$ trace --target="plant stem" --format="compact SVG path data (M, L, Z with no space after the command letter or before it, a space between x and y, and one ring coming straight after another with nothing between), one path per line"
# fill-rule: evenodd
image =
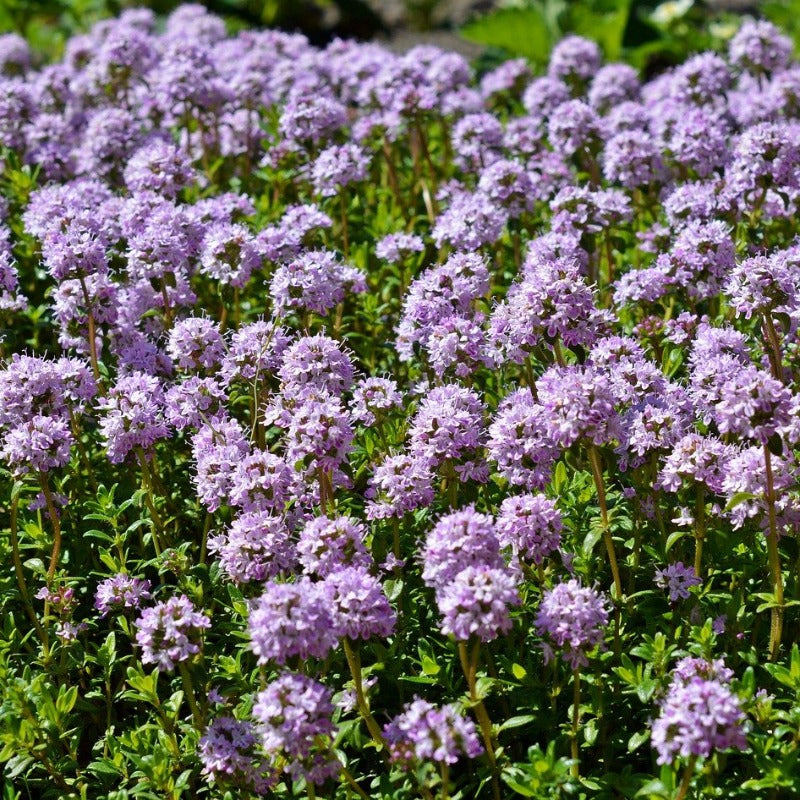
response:
M468 654L466 642L462 641L458 643L459 657L468 687L470 700L473 705L478 721L492 773L492 781L493 793L495 800L500 800L501 794L490 719L482 700L478 695L476 683L476 675L480 650L480 640L476 640L473 646L472 653Z
M82 291L87 308L87 320L88 342L90 354L90 358L93 374L95 381L99 381L100 377L99 365L96 342L96 327L89 294L84 277L81 274L80 281Z
M195 728L200 731L204 730L205 726L204 716L199 707L196 700L192 678L188 668L184 662L180 662L178 666L182 681L186 698L192 713Z
M590 444L588 448L589 459L598 496L598 502L601 514L602 533L608 556L609 562L613 577L615 596L615 601L619 602L622 597L622 589L621 580L608 518L608 514L602 467L599 453L595 445Z
M676 800L684 800L687 794L693 776L697 758L696 756L692 756L689 761L684 771L677 796L676 795Z
M572 768L572 774L574 778L579 778L579 753L578 732L580 712L580 671L578 667L573 670L573 678L574 688L572 714L571 735L571 756L573 761Z
M449 800L449 765L445 762L440 762L441 788L441 800Z
M49 485L47 477L45 473L40 473L40 482L43 492L54 536L51 557L47 575L47 580L48 588L53 578L57 567L60 554L62 537L61 532L61 525Z
M352 775L344 765L341 765L341 773L350 787L364 800L370 800L369 796L360 786Z
M702 558L703 546L706 533L705 524L705 493L703 485L697 484L696 489L697 493L696 497L695 512L695 557L694 566L695 572L698 578L702 577Z
M341 228L343 244L343 251L346 258L349 257L349 237L346 200L344 190L339 193L341 220Z
M766 496L769 525L769 531L766 537L770 571L772 580L775 605L771 608L770 649L770 660L775 661L778 655L782 638L784 593L779 551L778 550L778 535L775 504L774 479L771 460L771 453L765 444L764 451L766 486Z
M159 536L163 528L163 523L155 505L153 494L152 479L151 475L144 452L141 448L137 448L137 455L142 473L142 481L145 492L145 502L151 515L151 519L152 523L151 532L154 547L157 557L161 557L162 549Z
M766 313L763 318L763 330L769 345L769 360L773 377L782 382L783 382L782 358L780 346L780 340L775 327L774 323L770 314Z
M10 538L12 550L12 556L18 585L25 609L42 643L44 659L47 660L49 653L49 637L39 621L31 602L21 560L17 527L19 495L15 493L12 497L10 512Z
M379 726L371 713L367 699L364 693L361 671L360 656L357 649L354 649L348 637L343 637L343 646L349 668L353 679L357 705L361 715L373 740L382 753L386 754L386 743Z

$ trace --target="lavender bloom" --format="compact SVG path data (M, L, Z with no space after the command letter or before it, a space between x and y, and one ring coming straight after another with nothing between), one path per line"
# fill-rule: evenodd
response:
M83 220L72 220L63 228L47 232L42 243L42 259L52 277L59 282L72 278L84 278L91 275L104 274L108 268L105 243L91 224Z
M69 425L65 420L55 417L37 415L29 420L16 423L3 437L0 449L0 456L15 477L22 477L30 472L45 473L69 463L71 446L74 440Z
M252 723L229 716L219 716L212 721L200 739L198 746L198 753L202 766L202 774L216 782L260 795L265 795L274 784L276 779L271 770L255 753L256 738Z
M331 718L334 711L331 690L313 679L301 674L283 673L258 694L252 712L256 722L256 729L263 748L272 760L282 756L286 759L284 770L297 778L303 776L315 783L322 783L339 772L341 766L332 753L316 754L318 738L331 736L335 731ZM316 755L323 760L318 761Z
M792 247L785 250L778 250L767 256L757 256L745 259L731 268L725 292L737 313L749 319L753 315L769 314L777 310L788 310L796 307L800 298L800 280L797 275L800 264L800 248Z
M457 641L469 641L473 636L486 643L511 630L512 624L508 607L520 605L521 601L516 587L517 581L508 570L480 564L466 567L453 576L451 580L437 590L436 599L442 619L441 629L444 634L454 636Z
M791 421L791 392L781 383L762 370L752 366L745 366L720 383L718 400L712 410L713 417L721 433L734 433L743 438L754 440L763 445Z
M265 584L263 594L251 603L248 624L250 648L255 654L259 664L275 663L282 665L295 656L305 659L311 657L324 658L337 643L338 638L333 628L329 605L322 594L320 584L315 584L305 576L292 583L279 583L272 580Z
M704 52L688 58L685 62L675 69L674 73L671 77L672 96L681 100L688 100L698 105L707 104L714 104L730 88L731 80L731 74L728 65L723 58L713 52Z
M729 683L734 677L733 671L725 665L724 659L720 658L709 661L703 658L687 656L678 661L673 669L672 678L674 683L688 684L695 679L714 680L723 683Z
M601 51L597 44L585 38L575 35L567 35L552 50L548 64L547 73L550 78L561 80L579 90L593 77L600 67L601 59Z
M664 167L660 152L657 146L646 133L635 131L627 131L618 134L607 141L603 155L603 175L609 182L617 182L629 190L642 187L662 179L664 172Z
M354 378L354 368L349 356L341 349L338 342L321 334L314 336L304 336L293 343L285 350L278 374L282 382L284 398L300 399L307 390L312 389L338 396L351 388Z
M730 501L736 498L737 502L727 514L734 529L740 528L750 519L756 519L766 535L771 535L766 501L767 491L764 467L764 456L763 447L753 446L733 455L726 463L726 472L722 482L721 493ZM800 508L796 495L788 490L797 483L798 469L792 457L783 458L772 455L771 460L775 496L776 526L779 535L792 532L800 522ZM752 497L741 500L743 493Z
M100 430L106 442L107 455L112 464L122 463L132 450L142 449L146 454L158 440L169 436L169 431L163 417L164 397L159 380L151 375L135 372L129 375L119 378L115 385L110 388L107 395L97 406L105 413L100 423Z
M313 204L288 206L278 225L265 228L258 233L256 237L264 256L271 261L285 261L297 256L303 248L309 246L313 238L312 233L321 229L331 228L332 224L330 217Z
M704 222L722 218L729 218L735 215L735 211L729 199L722 194L723 185L720 180L711 179L704 181L693 181L674 187L671 192L664 197L663 206L668 222L673 229L678 229L691 222Z
M480 189L474 193L462 192L453 197L447 209L438 217L432 232L432 237L438 248L446 243L451 245L455 250L468 252L477 250L485 245L492 244L499 238L508 219L509 212L497 204L491 196Z
M713 751L732 748L745 749L746 743L744 723L745 717L738 700L729 687L720 681L696 678L688 682L674 681L661 706L660 715L652 724L652 743L658 754L657 764L673 764L677 758L708 757Z
M316 193L322 197L333 197L346 186L366 180L369 173L369 163L366 151L358 145L352 144L331 146L320 152L310 168L312 182Z
M316 312L321 315L325 315L345 298L347 292L359 293L367 290L366 275L354 267L341 263L334 252L320 250L302 252L290 262L280 265L273 275L270 285L270 295L273 300L275 312L278 316L283 316L291 309Z
M501 504L496 523L497 534L502 545L510 547L516 557L539 565L548 556L559 549L561 543L562 517L554 502L543 495L530 493L525 495L508 497Z
M604 596L592 588L582 586L578 580L573 579L555 586L544 594L535 621L537 633L544 638L543 647L546 662L553 658L553 646L563 651L562 655L574 670L588 664L587 653L603 641L605 627L608 623L608 606Z
M252 273L261 267L263 258L256 241L251 232L241 224L229 224L219 223L211 228L205 236L200 257L200 271L223 284L227 284L239 288L243 287L248 281Z
M324 392L307 392L292 410L288 419L286 435L287 446L286 457L289 464L295 465L295 470L314 472L319 469L325 472L337 471L350 453L354 433L350 416L339 398L331 396Z
M199 428L210 419L224 417L228 396L215 379L192 376L168 389L164 398L164 412L167 423L178 430L182 430L188 427Z
M368 520L402 517L407 513L431 504L434 498L433 477L431 467L425 459L403 454L389 456L375 468L374 474L370 480L366 495L368 499L365 514Z
M659 114L651 123L656 141L681 171L690 170L701 178L708 178L730 161L730 149L729 138L731 134L730 125L726 117L714 113L709 108L688 106L681 104L673 104L661 109Z
M240 461L232 477L229 495L231 504L246 511L261 510L268 510L281 515L290 500L293 477L291 468L284 459L266 451L256 450Z
M392 264L400 263L412 254L424 252L425 247L422 238L414 234L400 233L393 233L386 236L376 242L375 249L375 256Z
M139 609L144 602L151 599L151 584L149 580L131 576L125 573L119 573L111 578L105 579L98 584L95 595L94 605L103 618L113 611L117 612L128 609Z
M188 660L200 650L200 641L203 630L211 627L211 620L204 614L196 610L190 600L184 595L179 595L146 609L136 621L136 642L142 649L142 664L156 664L158 668L170 672L180 663Z
M634 101L638 98L640 87L639 79L636 70L627 64L614 63L603 66L597 71L592 79L587 95L588 103L601 113L606 114L616 107L625 102Z
M375 377L359 381L354 387L351 411L353 419L362 423L368 427L374 425L377 420L385 416L387 412L394 408L402 408L403 398L394 380Z
M620 468L624 470L641 466L651 454L657 451L669 450L680 437L689 432L693 419L691 404L683 390L677 387L664 385L664 394L650 395L622 413L620 421L620 444L616 451L620 457Z
M243 458L247 455L249 448L241 426L234 420L216 420L212 423L205 423L192 439L192 454L196 469L194 482L199 501L211 512L217 510L221 504L228 502L236 473Z
M318 517L306 523L300 533L297 545L298 560L306 573L324 578L332 572L349 567L367 568L373 563L364 543L367 533L365 526L356 519L346 516L331 518Z
M238 381L253 381L264 380L279 369L284 353L290 341L288 334L279 327L276 321L270 322L260 320L243 326L232 335L229 348L223 360L220 372L221 378L228 384Z
M388 745L391 760L408 769L430 761L446 764L455 764L461 756L476 758L484 751L474 722L461 714L454 703L438 707L424 700L417 698L404 706L403 712L386 725L383 732Z
M221 531L209 537L208 544L209 551L218 555L221 569L228 579L238 585L256 581L262 582L290 571L297 561L289 532L283 519L260 510L246 512L235 518L227 530Z
M725 172L727 189L748 204L748 208L753 208L766 197L767 190L790 192L800 188L800 126L793 122L763 123L751 126L742 133L735 145L733 159Z
M225 353L225 343L217 325L212 320L202 317L191 317L176 322L169 335L167 347L167 352L178 368L193 371L212 370L219 365Z
M54 361L15 353L0 372L0 425L9 426L30 420L39 415L68 418L71 410L80 415L98 391L89 366L79 359L65 358Z
M23 37L15 33L7 33L0 36L0 74L7 76L14 76L21 75L29 69L31 64L31 54L29 46Z
M601 139L601 122L596 112L587 104L580 100L570 100L553 111L548 124L548 140L555 151L566 158L570 158L582 151L592 151L598 147Z
M318 144L346 123L346 108L333 98L322 95L312 96L305 96L299 91L291 96L284 108L279 123L279 130L286 139L301 143Z
M525 90L522 100L525 109L533 122L541 128L555 109L569 100L571 96L569 88L564 82L556 78L544 76L534 79Z
M536 190L529 174L523 166L516 161L499 158L481 172L478 184L478 191L487 197L493 202L507 209L510 216L516 218L526 211L530 211L536 198Z
M463 378L471 374L482 366L493 367L494 359L486 350L486 336L479 323L480 315L474 320L453 316L442 320L431 328L425 345L426 355L436 377L441 380L448 372L459 378Z
M493 116L487 113L477 113L464 116L454 126L451 135L452 150L456 155L456 163L466 170L481 168L486 166L499 156L499 152L502 145L503 131L501 123Z
M421 556L423 566L422 575L423 581L438 592L445 588L459 572L471 566L483 566L500 569L505 566L500 551L500 542L492 519L487 515L476 512L473 506L442 516L426 537Z
M502 400L488 430L487 448L491 459L496 462L499 473L514 486L521 486L530 490L541 489L549 483L553 466L560 452L551 439L542 406L532 399L530 388L517 389Z
M444 319L453 316L468 318L474 315L473 304L489 290L489 275L485 260L476 254L454 254L442 265L425 271L413 281L404 300L402 317L397 329L397 339L395 346L402 361L410 361L414 354L414 344L418 342L424 346L432 328Z
M507 297L496 306L490 320L489 337L493 350L510 362L521 364L532 350L544 341L559 339L569 346L591 344L597 335L597 325L600 319L591 290L582 277L579 262L565 259L539 261L529 257L526 261L524 278L510 288Z
M75 151L78 173L104 179L114 183L120 181L120 166L127 163L130 157L140 145L143 139L140 121L136 120L131 112L122 108L103 108L93 112L89 118L79 144Z
M632 210L630 200L624 192L615 189L595 190L581 186L567 186L560 190L551 203L552 210L554 214L551 225L553 231L557 234L578 237L584 234L598 233L619 225L632 218Z
M493 95L504 94L518 95L531 76L530 68L527 60L523 58L509 60L484 75L481 80L480 85L481 96L486 99L490 99Z
M423 458L436 467L446 461L455 461L470 456L481 445L483 429L483 403L476 392L455 384L433 388L422 401L412 420L409 435L411 455Z
M619 419L615 409L615 399L603 374L594 368L566 367L555 366L547 370L536 383L539 400L544 410L545 418L552 440L564 449L582 440L597 445L605 444L620 437Z
M734 66L759 74L769 73L785 69L788 65L794 48L792 40L780 32L778 28L768 21L745 19L738 31L731 39L728 45L728 56Z
M662 569L656 570L655 584L660 588L668 590L670 603L674 603L681 599L688 599L690 595L689 588L693 586L702 584L702 580L697 576L693 567L685 565L681 562L677 562Z
M347 637L352 640L362 639L366 640L374 637L387 638L395 631L396 617L378 579L371 575L365 566L345 566L328 573L325 577L321 590L321 595L330 608L334 632L339 637Z
M190 160L185 150L172 143L158 140L136 151L126 165L124 172L125 184L131 193L151 191L156 192L168 198L174 198L180 190L192 184L197 179Z

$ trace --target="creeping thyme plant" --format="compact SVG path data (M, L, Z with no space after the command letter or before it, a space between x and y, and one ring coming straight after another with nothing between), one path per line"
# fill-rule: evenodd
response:
M300 35L246 29L230 36L220 18L189 4L162 21L135 9L68 41L61 62L40 65L19 36L0 36L0 480L2 484L0 682L0 750L5 798L480 798L788 798L800 796L800 550L800 243L800 70L789 40L767 22L745 21L724 52L702 52L648 80L624 64L605 63L595 43L572 35L557 44L544 74L515 59L479 78L463 57L426 45L397 56L380 46L338 40L319 50Z

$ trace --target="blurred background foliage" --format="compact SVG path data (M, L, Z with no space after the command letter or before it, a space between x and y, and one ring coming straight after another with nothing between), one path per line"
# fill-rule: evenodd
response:
M551 48L565 33L577 33L598 41L609 60L625 59L648 74L683 60L692 51L721 48L737 28L743 14L762 16L774 21L800 44L800 0L619 0L201 0L209 10L225 18L232 32L245 27L273 26L305 33L314 43L323 44L335 36L390 39L399 32L450 29L468 41L485 49L480 59L486 66L510 56L524 56L539 66L546 63ZM45 60L58 57L67 38L128 7L145 5L163 16L179 5L181 0L0 0L0 32L16 31L26 37Z

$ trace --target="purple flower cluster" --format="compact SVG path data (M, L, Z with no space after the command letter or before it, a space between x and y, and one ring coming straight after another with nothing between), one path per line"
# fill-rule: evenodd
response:
M543 647L546 660L553 659L553 647L561 651L564 658L573 669L588 665L587 653L603 642L609 615L608 605L603 595L593 588L582 586L576 578L558 584L544 594L535 620L536 631L543 639Z
M422 699L418 698L405 706L403 711L384 727L383 733L389 747L391 759L409 769L418 764L430 761L442 764L455 764L460 757L475 758L482 754L483 749L474 723L460 713L457 707L453 704L438 707Z
M661 570L656 570L655 582L658 587L668 590L670 602L676 602L681 599L688 599L690 595L689 590L692 586L700 585L702 581L696 574L693 567L685 565L681 562L677 562Z
M139 609L143 603L149 601L152 597L150 590L152 585L149 580L139 578L123 573L119 573L111 578L105 579L98 584L95 595L95 608L99 611L101 616L105 616L114 611L122 611L128 609Z
M275 761L283 760L283 769L296 779L303 777L312 782L320 784L340 771L341 765L332 752L319 748L318 739L331 736L335 730L331 719L334 709L330 689L303 674L283 673L258 694L252 712L256 722L255 729L266 754Z
M745 717L739 700L728 685L732 673L725 668L721 673L706 661L705 665L692 664L692 670L685 665L675 671L671 685L661 705L659 717L652 722L652 743L658 754L658 764L673 764L678 758L709 757L715 750L746 749Z
M144 611L136 621L136 642L142 649L142 662L146 664L156 664L158 668L171 672L177 665L190 659L200 651L202 632L212 626L208 616L197 610L189 599L183 594L158 603Z

